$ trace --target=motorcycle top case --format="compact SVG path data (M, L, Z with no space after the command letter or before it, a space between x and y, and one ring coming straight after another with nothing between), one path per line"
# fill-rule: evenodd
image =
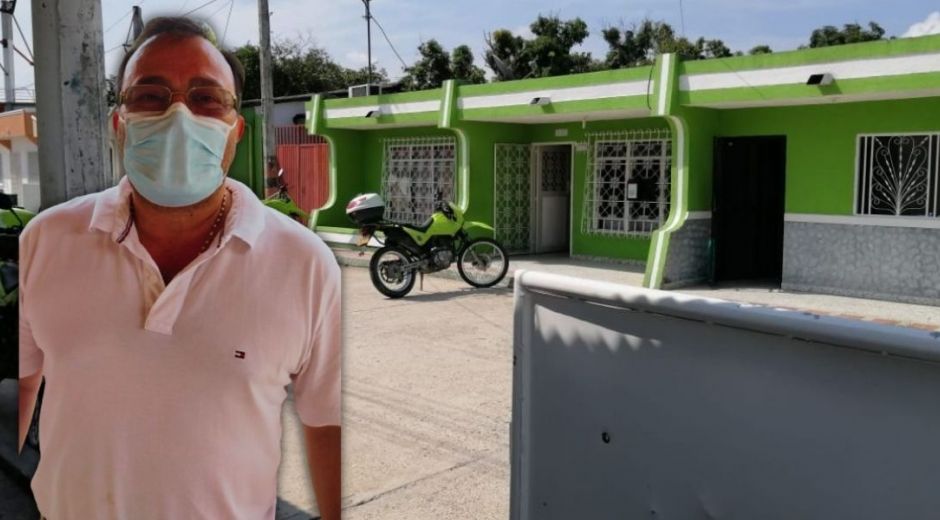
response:
M363 225L376 224L382 220L385 212L385 203L381 196L375 193L368 193L356 197L349 202L346 208L346 215L358 225Z

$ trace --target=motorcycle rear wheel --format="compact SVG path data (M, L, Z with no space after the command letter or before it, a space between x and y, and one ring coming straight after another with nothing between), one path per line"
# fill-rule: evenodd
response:
M504 278L508 270L508 257L503 247L495 240L488 238L479 238L471 241L458 253L457 267L461 278L473 287L486 288L494 286Z
M376 251L371 258L369 270L372 283L379 292L388 297L393 299L405 297L413 288L415 281L415 271L401 272L400 268L395 269L402 264L410 262L408 255L403 249L393 246L385 246Z

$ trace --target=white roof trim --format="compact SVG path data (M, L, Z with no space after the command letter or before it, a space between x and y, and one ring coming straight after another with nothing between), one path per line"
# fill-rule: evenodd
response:
M462 109L490 108L521 105L528 105L534 97L549 97L552 103L589 100L642 95L646 95L648 87L652 87L647 80L635 81L576 87L562 87L502 94L461 97L458 101L458 107Z
M830 62L778 68L747 70L689 75L681 75L680 80L680 91L694 91L795 84L804 84L811 74L830 73L835 80L893 76L919 73L940 72L940 53L914 55L847 61Z
M382 115L393 115L439 111L441 103L438 99L431 101L413 102L392 104L370 105L345 108L327 108L325 114L327 119L331 119L355 117L365 117L368 112L377 110L381 111Z

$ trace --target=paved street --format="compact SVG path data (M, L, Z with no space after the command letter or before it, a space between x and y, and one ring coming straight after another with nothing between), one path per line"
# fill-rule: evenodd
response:
M475 291L462 282L426 276L423 293L417 289L407 298L395 301L386 299L373 289L366 269L346 268L344 272L344 307L346 338L344 357L344 519L484 519L508 517L508 443L511 385L511 293L507 288ZM284 459L281 470L280 498L302 509L313 510L299 441L300 429L290 404L285 409Z

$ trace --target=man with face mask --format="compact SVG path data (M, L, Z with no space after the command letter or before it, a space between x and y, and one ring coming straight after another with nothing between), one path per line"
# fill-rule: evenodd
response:
M304 427L309 466L322 519L340 518L340 272L332 253L315 234L262 204L247 187L226 177L245 124L237 109L245 73L235 57L216 48L206 27L185 18L158 18L150 21L121 64L118 76L118 104L111 118L117 160L126 174L115 187L50 208L32 220L21 235L20 445L29 422L40 380L46 380L40 423L41 458L32 486L40 513L50 519L274 519L281 434L280 410L292 382L295 407Z

